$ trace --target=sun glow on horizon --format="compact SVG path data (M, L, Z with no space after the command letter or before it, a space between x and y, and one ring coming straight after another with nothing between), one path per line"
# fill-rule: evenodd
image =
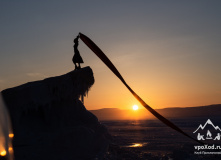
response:
M138 110L140 108L136 105L133 105L132 109L133 107L133 110Z

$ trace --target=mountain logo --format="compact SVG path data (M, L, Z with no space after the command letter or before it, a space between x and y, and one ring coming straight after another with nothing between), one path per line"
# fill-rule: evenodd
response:
M199 127L192 133L198 133L197 135L197 139L200 140L210 139L213 140L220 140L221 138L221 130L219 126L215 126L209 118L204 125L200 124ZM206 128L208 127L213 128L214 128L214 129L216 132L216 134L214 138L213 139L212 134L210 130L208 128L206 134L206 135L200 133L200 131L202 131Z

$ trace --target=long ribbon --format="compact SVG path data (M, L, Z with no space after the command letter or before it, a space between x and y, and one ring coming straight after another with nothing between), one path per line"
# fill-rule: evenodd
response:
M81 33L79 33L80 37L81 40L97 55L107 66L122 82L128 89L139 102L149 111L157 118L162 122L168 126L184 135L197 142L201 144L205 144L195 139L186 133L181 129L178 127L173 123L164 117L152 108L141 99L131 88L126 82L121 75L117 69L109 59L103 52L93 41L83 34Z

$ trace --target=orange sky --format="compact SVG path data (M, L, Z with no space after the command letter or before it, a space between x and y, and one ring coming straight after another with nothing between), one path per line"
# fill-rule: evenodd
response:
M203 1L201 3L189 1L169 2L142 1L138 2L121 1L117 3L111 2L75 2L69 0L65 1L54 1L54 3L35 1L37 2L16 2L12 3L5 1L1 3L0 18L2 23L0 27L1 34L0 63L0 90L22 84L31 81L43 79L47 77L65 74L75 68L71 61L73 54L73 40L78 33L81 32L88 36L99 46L115 65L127 82L142 99L148 104L154 108L175 107L183 107L205 105L221 103L221 80L220 67L221 52L220 40L221 36L220 5L220 1ZM81 66L89 66L93 69L95 78L95 83L90 92L88 98L85 98L85 104L88 109L111 108L116 108L126 109L130 108L135 104L139 104L126 88L102 62L80 41L79 46L80 52L85 63Z

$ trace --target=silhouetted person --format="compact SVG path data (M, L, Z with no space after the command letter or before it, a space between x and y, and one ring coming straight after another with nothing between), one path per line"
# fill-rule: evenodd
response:
M73 62L75 66L75 69L80 69L81 68L80 63L84 63L82 57L80 56L80 52L78 50L78 46L79 42L78 44L79 35L74 39L73 43L74 41L74 47L73 45L74 50L74 54L75 53L72 59Z

